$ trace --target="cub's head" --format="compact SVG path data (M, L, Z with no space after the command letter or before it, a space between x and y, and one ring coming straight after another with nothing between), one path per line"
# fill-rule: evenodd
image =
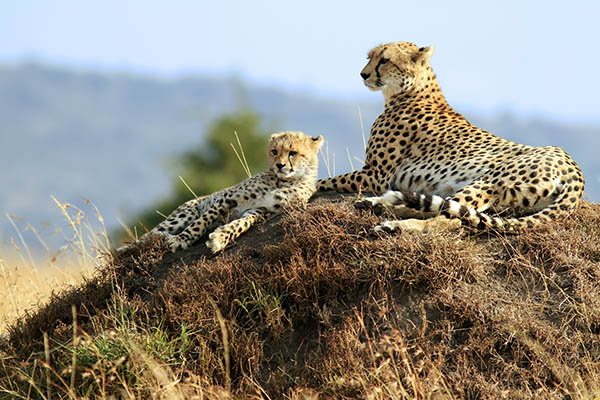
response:
M302 177L308 175L314 175L316 180L318 164L318 157L317 153L323 142L323 137L321 136L314 138L301 132L284 132L273 134L270 138L267 149L270 170L282 178Z
M366 86L372 91L382 90L386 93L394 94L407 92L411 90L420 76L425 75L430 68L429 64L429 60L433 53L433 47L420 47L408 42L398 42L380 45L371 50L368 54L368 63L362 70L360 74L363 79Z

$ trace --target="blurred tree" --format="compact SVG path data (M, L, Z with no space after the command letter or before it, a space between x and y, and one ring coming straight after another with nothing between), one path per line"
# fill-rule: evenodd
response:
M261 122L258 115L251 111L245 110L230 114L226 114L216 119L210 126L204 143L197 147L174 158L172 165L174 174L172 193L168 197L153 205L133 218L129 225L135 225L139 236L163 220L157 211L168 216L177 206L195 197L179 178L180 175L197 196L202 196L238 183L247 178L247 173L232 147L232 143L241 157L240 150L234 133L237 132L251 174L255 174L265 169L267 165L266 148L268 137L266 130L261 127ZM119 239L126 239L124 232L112 237Z

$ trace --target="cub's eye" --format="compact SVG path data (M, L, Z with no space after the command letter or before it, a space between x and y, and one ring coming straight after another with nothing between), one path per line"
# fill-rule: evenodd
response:
M274 155L277 155L277 150L273 149L272 151L271 149L271 153Z
M384 64L388 62L390 60L387 58L383 58L380 60L380 64Z
M298 153L295 151L290 151L289 154L290 156L294 156Z

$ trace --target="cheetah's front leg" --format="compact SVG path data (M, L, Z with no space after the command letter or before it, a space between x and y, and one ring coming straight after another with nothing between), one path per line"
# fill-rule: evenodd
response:
M453 231L461 229L461 220L454 218L449 218L440 215L430 219L413 219L415 218L400 220L388 220L379 225L378 225L373 229L377 232L386 232L390 233L398 231L409 231L427 233L427 232L448 231Z
M253 209L245 212L242 217L219 227L209 235L209 239L206 243L206 245L213 253L217 253L238 237L249 229L257 220L263 216L265 212L261 209Z

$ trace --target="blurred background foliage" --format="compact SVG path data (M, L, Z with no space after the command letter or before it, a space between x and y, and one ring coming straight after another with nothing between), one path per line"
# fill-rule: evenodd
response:
M126 226L133 226L140 235L158 224L163 218L157 211L166 216L179 205L197 196L207 195L240 182L248 177L238 156L243 157L248 164L252 175L267 168L266 147L269 135L266 129L262 128L260 117L254 112L249 109L243 109L237 112L225 114L215 119L208 127L204 141L179 155L172 157L170 171L172 175L170 191L157 202L151 205L127 222ZM118 233L112 237L122 238L124 233ZM239 151L242 146L243 154Z

